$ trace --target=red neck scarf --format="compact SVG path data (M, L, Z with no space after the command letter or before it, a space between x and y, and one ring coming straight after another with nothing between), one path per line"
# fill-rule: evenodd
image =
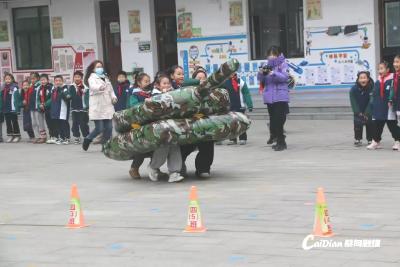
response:
M40 90L40 100L41 104L43 104L44 106L46 95L46 89L44 85L41 85Z
M82 83L76 85L77 89L77 92L78 96L81 96L79 97L83 96L83 89L84 87Z
M239 88L239 84L237 78L233 78L231 79L232 85L232 86L235 92L238 92Z
M54 90L53 94L52 95L52 99L53 101L57 101L58 93L58 88L57 86Z
M381 76L380 79L380 94L382 101L384 98L384 93L385 85L385 81L386 77L387 77L391 74L389 73L385 76Z

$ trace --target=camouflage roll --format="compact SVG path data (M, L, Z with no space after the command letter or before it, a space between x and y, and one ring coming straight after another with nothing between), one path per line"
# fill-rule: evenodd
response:
M169 92L154 96L151 98L151 102L146 102L126 110L115 113L113 118L116 131L122 133L130 131L132 124L144 125L151 122L168 119L174 119L191 118L194 114L201 113L207 116L217 114L224 114L229 112L229 93L224 89L213 89L210 94L203 98L196 96L197 87L186 87L182 89Z
M194 144L205 141L221 141L227 139L235 138L243 133L249 128L251 123L247 116L241 113L231 112L224 115L213 116L197 119L173 119L164 120L144 125L138 129L134 129L124 134L120 134L104 145L104 154L108 157L115 160L128 160L132 159L134 155L153 151L161 146L171 144L178 144L182 145L189 144Z

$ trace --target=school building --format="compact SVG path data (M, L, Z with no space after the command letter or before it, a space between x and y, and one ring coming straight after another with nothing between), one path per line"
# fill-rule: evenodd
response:
M256 77L258 67L265 57L266 50L272 45L280 46L287 58L290 70L297 80L297 89L350 88L359 70L370 70L374 75L377 62L382 58L391 60L395 54L400 53L400 0L210 0L11 0L0 0L0 72L12 72L20 82L32 71L53 75L61 73L69 83L74 70L84 70L92 60L99 58L105 62L108 73L111 77L121 69L130 72L137 70L144 71L152 75L159 70L175 64L182 65L188 77L195 65L203 65L210 73L222 62L235 56L241 63L239 73L254 90L258 87Z

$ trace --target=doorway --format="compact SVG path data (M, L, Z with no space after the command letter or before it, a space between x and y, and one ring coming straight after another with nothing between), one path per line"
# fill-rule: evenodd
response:
M110 1L101 1L100 4L101 30L102 35L103 51L103 57L106 71L111 81L115 82L117 73L122 69L121 46L120 24L119 13L119 8L117 0L112 0Z
M177 44L177 37L176 14L176 9L175 0L155 0L155 16L157 41L158 53L158 60L159 70L165 70L174 65L177 65L178 61Z
M400 54L400 0L380 0L379 5L379 11L381 30L380 28L381 44L381 52L382 58L392 64L393 60L396 55Z

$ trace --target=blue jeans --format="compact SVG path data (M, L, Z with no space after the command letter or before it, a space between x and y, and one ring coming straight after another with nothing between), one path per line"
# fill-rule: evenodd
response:
M94 130L85 138L91 141L95 138L101 133L103 134L102 144L103 142L103 144L109 140L111 138L112 134L112 120L110 119L107 119L103 120L94 120L95 126Z

